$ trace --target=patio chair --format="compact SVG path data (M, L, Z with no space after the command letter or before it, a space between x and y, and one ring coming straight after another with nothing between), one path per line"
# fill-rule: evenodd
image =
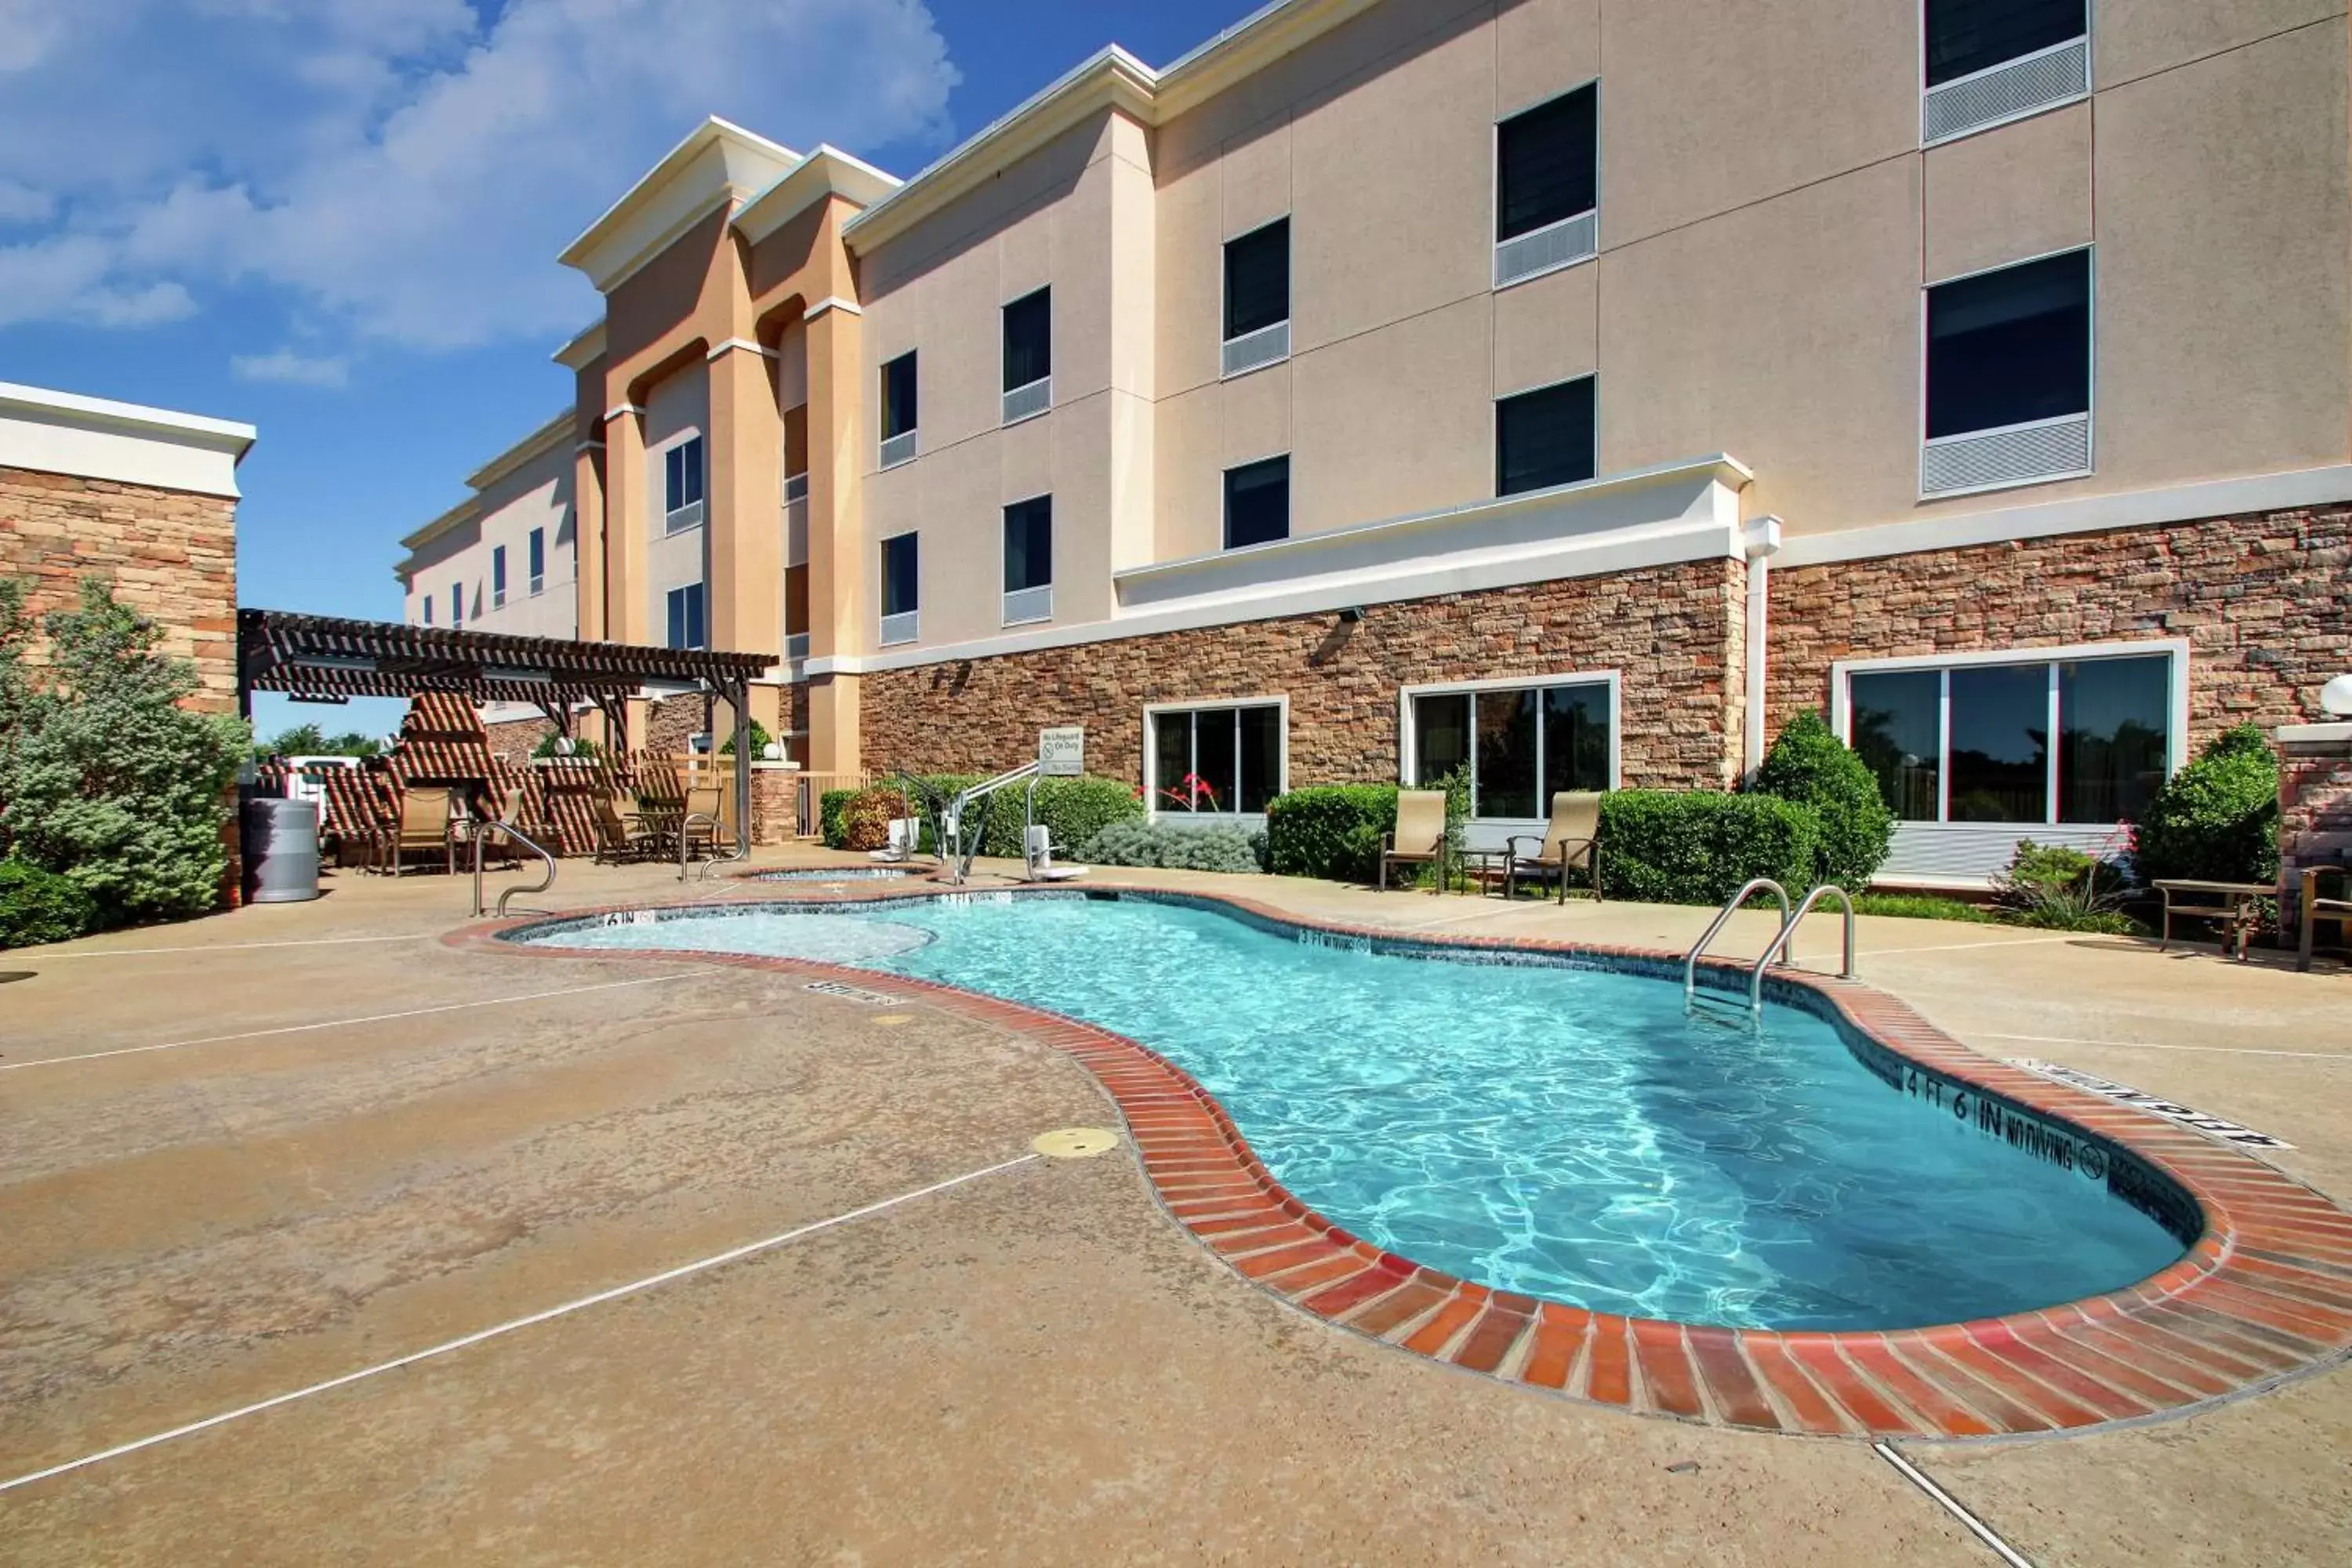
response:
M1446 879L1446 796L1444 791L1406 791L1399 792L1395 827L1383 837L1379 864L1378 891L1389 889L1391 866L1434 864L1438 869L1438 885L1434 891L1443 892Z
M684 805L688 850L715 856L732 851L733 838L730 825L732 815L722 785L696 785L687 789ZM698 816L709 820L692 820Z
M594 863L620 864L643 860L659 851L658 835L647 829L637 814L622 810L619 796L607 795L597 797L592 805L592 818L595 835Z
M1601 795L1598 792L1556 792L1551 798L1549 820L1542 835L1515 835L1507 839L1506 899L1515 896L1517 880L1523 877L1554 879L1558 885L1558 901L1564 904L1571 873L1580 873L1587 879L1595 901L1601 901L1601 864L1598 827ZM1522 852L1522 845L1531 847L1531 852Z
M439 851L445 860L445 868L453 876L457 868L456 841L450 793L446 789L412 789L404 792L401 800L399 820L388 847L390 874L402 875L410 853Z

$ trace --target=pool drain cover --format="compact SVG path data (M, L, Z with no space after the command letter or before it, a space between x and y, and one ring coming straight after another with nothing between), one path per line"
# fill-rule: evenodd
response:
M1107 1130L1093 1128L1073 1128L1046 1132L1032 1141L1035 1152L1050 1158L1062 1159L1091 1158L1109 1152L1118 1144L1118 1135Z

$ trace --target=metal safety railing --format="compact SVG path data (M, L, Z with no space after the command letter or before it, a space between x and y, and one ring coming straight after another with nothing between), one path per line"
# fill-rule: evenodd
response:
M1811 889L1791 914L1785 916L1783 925L1757 961L1751 972L1749 997L1751 1011L1760 1011L1761 987L1765 972L1777 957L1785 956L1793 963L1791 946L1799 924L1823 897L1833 897L1843 908L1843 956L1841 978L1854 979L1857 973L1856 917L1851 899L1842 888L1825 882Z
M544 866L544 876L537 885L510 887L500 891L494 912L501 920L509 915L510 900L522 893L536 896L548 890L554 885L558 868L557 858L548 849L511 823L496 820L479 824L472 833L473 860L473 918L479 918L488 911L485 902L485 852L488 837L495 832L538 856ZM546 910L528 909L521 912L531 914L551 913Z
M1752 894L1769 890L1778 901L1781 916L1781 926L1768 952L1784 947L1792 924L1790 901L1785 889L1774 879L1761 877L1749 879L1727 901L1696 943L1686 952L1684 984L1686 1005L1696 998L1696 964L1734 914Z

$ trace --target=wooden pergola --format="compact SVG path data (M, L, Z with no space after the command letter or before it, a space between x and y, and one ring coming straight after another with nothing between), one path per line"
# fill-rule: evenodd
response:
M252 692L278 692L302 701L332 702L357 697L403 698L446 693L473 701L522 704L536 708L568 739L578 710L591 706L604 716L614 752L628 751L628 701L638 697L702 694L707 702L727 702L734 717L738 822L747 835L751 818L749 692L750 682L779 663L776 656L539 637L246 608L238 612L237 672L240 713L250 719Z

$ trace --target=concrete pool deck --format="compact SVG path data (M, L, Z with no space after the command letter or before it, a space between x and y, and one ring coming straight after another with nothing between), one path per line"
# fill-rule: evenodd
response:
M456 1551L482 1560L1060 1561L1994 1562L1990 1553L1861 1442L1800 1442L1643 1418L1510 1390L1321 1326L1246 1285L1167 1220L1125 1147L1100 1160L1024 1163L684 1279L0 1496L0 1561L403 1561ZM927 1005L876 1009L768 973L638 958L561 960L446 949L465 893L444 878L344 878L328 899L1 957L0 1063L0 1479L326 1380L1020 1156L1048 1128L1116 1122L1089 1078L1058 1052ZM2000 928L1864 920L1863 973L1979 1050L2081 1067L2280 1135L2279 1169L2340 1197L2352 1193L2352 974ZM2338 1563L2352 1555L2352 1373L2341 1367L2223 1408L2140 1428L1996 1446L1906 1445L1909 1456L2036 1563ZM1672 948L1695 936L1707 911L1440 899L1251 879L1247 895L1324 921ZM661 870L566 865L556 908L739 894ZM1097 872L1099 880L1231 888L1233 879ZM1769 921L1738 921L1727 950L1754 952ZM1827 962L1828 923L1802 949Z

